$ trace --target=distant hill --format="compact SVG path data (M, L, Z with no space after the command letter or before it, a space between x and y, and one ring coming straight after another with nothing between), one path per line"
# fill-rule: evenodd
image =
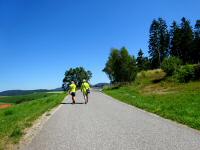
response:
M54 88L56 89L52 89L50 90L44 89L30 90L9 90L0 92L0 96L9 96L24 95L31 94L37 92L46 92L59 91L63 91L63 89L61 88Z
M98 83L92 86L98 88L103 88L103 86L110 85L109 83Z

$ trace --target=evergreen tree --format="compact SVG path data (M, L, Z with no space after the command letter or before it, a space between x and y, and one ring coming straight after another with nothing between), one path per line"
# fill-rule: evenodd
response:
M143 56L144 53L143 53L141 49L140 49L138 53L138 56L136 60L137 67L139 71L144 70L150 69L149 68L149 63L148 58Z
M183 61L185 63L191 63L192 59L193 59L192 57L192 53L193 45L192 47L194 36L193 38L193 33L191 25L190 27L190 22L183 17L181 21L182 21L181 24L181 35L180 48L181 52L180 57Z
M173 21L170 32L170 41L169 50L169 54L172 56L179 57L180 59L181 54L180 45L181 45L180 41L181 43L181 30L177 24L176 21Z
M200 63L200 20L197 20L195 26L194 35L195 33L194 45L194 49L192 57L193 57L194 63Z
M149 46L149 51L150 59L152 67L153 68L158 68L160 67L163 60L168 54L169 38L169 34L167 28L166 22L161 18L157 19L159 20L153 20L153 21L150 28Z
M136 60L138 69L139 71L143 70L143 66L144 62L143 63L144 58L143 60L143 54L144 54L141 49L140 49L138 53L138 56Z

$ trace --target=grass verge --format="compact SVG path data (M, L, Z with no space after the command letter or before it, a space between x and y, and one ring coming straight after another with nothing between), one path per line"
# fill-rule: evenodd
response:
M172 83L164 81L157 83L150 82L146 82L146 78L144 82L139 82L143 84L135 84L131 85L104 89L103 92L119 100L128 104L133 105L137 107L156 114L168 119L174 120L175 121L189 126L196 129L200 130L200 82L192 82L185 84L180 84Z
M66 95L67 94L62 93L48 94L47 93L45 97L42 93L42 96L39 92L38 96L36 93L34 100L30 101L29 100L25 102L15 105L12 107L0 110L0 149L7 149L8 146L15 143L18 143L20 139L23 134L23 130L26 128L31 126L34 120L35 120L45 112L50 110L54 107L58 105L63 100Z

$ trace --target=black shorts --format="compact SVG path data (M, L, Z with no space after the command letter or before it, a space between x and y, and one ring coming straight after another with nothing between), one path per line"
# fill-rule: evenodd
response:
M75 92L71 92L71 96L75 97Z
M90 92L89 88L88 90L87 88L86 93L89 94Z

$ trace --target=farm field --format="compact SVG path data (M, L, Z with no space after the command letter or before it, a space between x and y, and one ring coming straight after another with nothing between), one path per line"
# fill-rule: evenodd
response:
M0 106L6 105L10 107L0 109L0 149L4 149L8 147L13 144L18 143L23 134L24 129L32 126L32 123L40 116L47 111L51 110L54 107L60 104L66 95L65 93L35 93L33 94L20 96L16 96L0 97Z

